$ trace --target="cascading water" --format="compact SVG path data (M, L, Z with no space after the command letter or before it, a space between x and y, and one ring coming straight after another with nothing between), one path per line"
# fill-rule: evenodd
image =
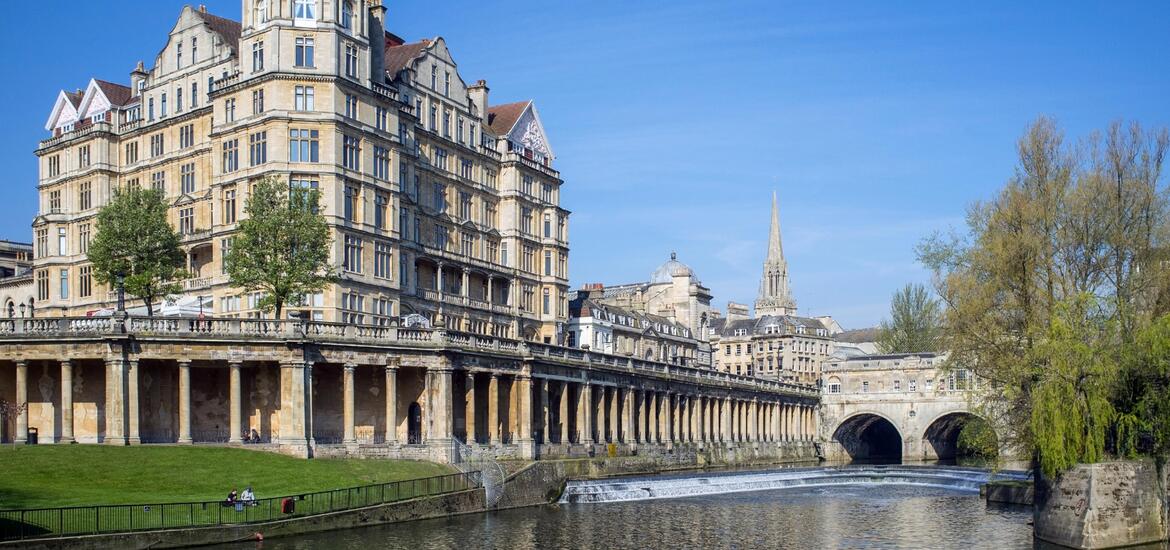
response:
M977 493L981 485L992 479L1023 480L1030 478L1028 473L1020 471L998 471L993 476L992 471L970 468L928 466L857 466L798 468L764 471L721 473L680 476L634 477L599 480L575 480L567 482L560 503L590 503L672 498L739 492L771 490L798 487L889 484L937 487Z

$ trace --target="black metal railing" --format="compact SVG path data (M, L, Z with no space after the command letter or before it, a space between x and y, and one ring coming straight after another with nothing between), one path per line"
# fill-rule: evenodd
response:
M461 472L432 477L254 500L250 502L229 503L222 501L149 504L89 506L12 510L0 510L0 540L18 540L43 537L71 536L154 530L243 524L309 516L395 502L413 498L446 494L482 487L480 472Z

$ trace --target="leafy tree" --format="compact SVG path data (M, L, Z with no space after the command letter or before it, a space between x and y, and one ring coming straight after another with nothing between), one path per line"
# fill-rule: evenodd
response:
M890 309L890 320L882 320L877 343L879 350L883 353L910 353L939 351L942 331L942 310L937 300L931 298L926 287L921 284L909 284L893 294Z
M279 319L286 305L298 305L306 295L320 291L335 278L329 259L330 235L328 225L318 210L319 190L290 185L275 176L255 182L245 203L245 218L240 221L226 260L226 266L232 285L251 291L263 291L264 295L257 306L264 311L273 311Z
M944 305L944 326L951 367L967 368L986 381L977 397L984 409L997 411L996 425L1004 428L1005 445L1030 450L1046 470L1053 473L1074 461L1096 461L1127 416L1109 413L1117 401L1108 372L1109 356L1121 355L1135 336L1170 305L1165 253L1170 237L1170 210L1159 182L1168 140L1166 131L1146 132L1139 126L1117 124L1075 146L1068 145L1054 120L1040 117L1018 142L1018 164L1014 175L994 199L970 207L964 234L931 237L919 246L919 259L934 271L936 287Z
M88 259L92 264L94 277L100 282L115 285L119 276L123 277L125 292L142 299L147 309L148 316L153 316L153 302L180 291L182 287L175 281L186 277L184 269L185 255L180 246L180 237L167 220L168 207L161 191L131 187L117 191L111 201L99 210L95 235L89 246Z
M1118 414L1118 420L1114 434L1119 454L1127 456L1143 453L1163 457L1170 453L1170 315L1164 315L1136 335L1135 342L1122 356L1120 369L1115 385L1116 393L1114 399Z

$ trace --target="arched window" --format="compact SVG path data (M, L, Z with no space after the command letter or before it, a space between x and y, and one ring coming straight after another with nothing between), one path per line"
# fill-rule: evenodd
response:
M352 21L353 23L353 3L349 0L342 1L341 10L341 17L340 24L342 28L351 29L353 28Z
M6 307L7 315L8 318L15 318L15 305L13 301L9 300Z
M256 0L254 5L253 20L253 25L257 25L265 23L268 21L268 0Z

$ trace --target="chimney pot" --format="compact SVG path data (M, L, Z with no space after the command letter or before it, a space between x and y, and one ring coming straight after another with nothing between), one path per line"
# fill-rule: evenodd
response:
M204 4L200 4L199 7L199 12L202 13L206 13L206 7Z

